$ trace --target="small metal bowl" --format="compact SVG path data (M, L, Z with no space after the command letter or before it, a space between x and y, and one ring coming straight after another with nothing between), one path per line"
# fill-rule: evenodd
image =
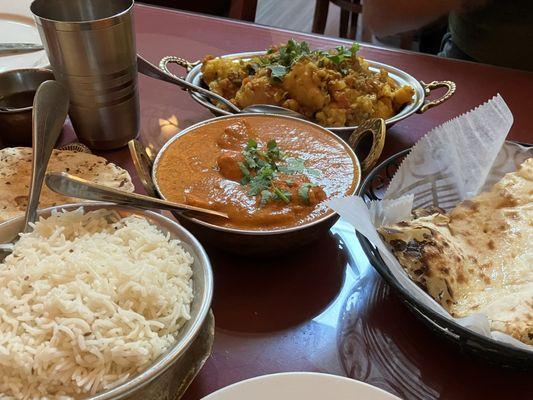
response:
M213 291L213 279L211 265L206 252L194 236L176 222L157 213L104 203L95 202L89 203L63 205L39 210L39 216L48 216L55 210L65 210L70 211L82 207L87 211L105 208L116 211L123 216L135 214L146 218L163 232L169 234L171 238L180 240L181 244L194 258L192 279L194 291L194 295L190 312L191 318L182 326L177 335L175 343L149 367L122 384L116 387L89 397L85 400L120 400L152 399L157 400L174 399L179 391L181 382L176 381L175 377L184 374L180 370L183 366L180 361L201 330L210 310ZM19 217L0 223L0 242L5 242L10 240L23 228L24 217Z
M13 107L8 104L4 104L2 100L9 96L26 92L35 92L41 83L47 80L54 80L54 76L51 70L40 68L22 69L7 71L0 74L0 105L3 107L9 107L9 110L0 110L0 140L4 146L31 146L32 142L31 136L32 128L32 104L22 107Z
M275 254L290 250L308 243L316 239L329 230L339 217L336 213L330 212L315 220L301 225L272 230L253 230L219 226L199 219L185 213L174 213L179 222L201 240L227 251L243 255ZM324 135L334 138L345 148L346 152L353 160L355 181L354 188L348 195L353 195L359 186L362 174L361 164L357 156L352 148L356 148L362 137L370 131L373 135L373 143L369 154L365 159L362 164L370 168L379 157L385 140L384 133L385 125L383 120L371 120L378 124L380 128L363 126L352 134L348 144L335 134L316 124L306 121L313 129L321 131ZM165 199L164 195L158 186L158 165L161 157L174 141L185 135L195 134L199 128L217 121L228 119L248 119L266 116L289 122L294 121L303 122L293 117L270 114L240 114L213 118L196 124L179 132L166 143L157 155L152 167L152 173L153 189L158 196Z

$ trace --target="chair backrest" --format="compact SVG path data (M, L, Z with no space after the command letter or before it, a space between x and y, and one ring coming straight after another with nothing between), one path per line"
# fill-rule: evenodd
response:
M255 20L255 16L257 8L257 0L231 0L230 10L228 16L231 18L249 21L253 22Z
M344 0L330 0L330 2L336 5L342 9L340 10L345 10L352 13L362 13L362 7L361 0L352 1Z

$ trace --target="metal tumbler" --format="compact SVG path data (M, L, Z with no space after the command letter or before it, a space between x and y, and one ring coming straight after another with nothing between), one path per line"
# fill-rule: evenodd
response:
M139 129L139 106L135 40L132 15L133 0L34 0L30 7L35 19L56 79L68 88L70 96L70 105L69 114L75 131L80 141L97 150L107 150L121 147L137 136Z

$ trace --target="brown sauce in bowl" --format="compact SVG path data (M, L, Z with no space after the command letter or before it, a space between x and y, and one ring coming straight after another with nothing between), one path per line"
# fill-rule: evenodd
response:
M13 93L5 95L4 96L0 95L0 107L4 107L13 109L17 109L31 107L33 104L33 100L35 96L36 90L26 91Z
M323 200L354 193L360 175L353 154L342 140L314 125L294 119L258 115L253 116L219 119L193 129L178 137L165 148L156 165L155 180L163 197L169 200L207 208L227 213L230 220L215 217L199 216L202 220L221 226L249 230L277 230L309 223L333 212L324 204ZM264 185L263 174L265 170L255 166L256 162L266 166L266 171L273 167L274 173L266 176L270 183Z

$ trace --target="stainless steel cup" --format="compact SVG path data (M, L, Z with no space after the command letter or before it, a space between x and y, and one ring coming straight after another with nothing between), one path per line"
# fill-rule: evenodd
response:
M35 19L56 79L68 88L70 96L70 107L69 114L79 140L93 149L104 150L116 148L126 145L128 141L136 137L139 131L139 108L135 40L132 15L133 0L34 0L30 7Z

